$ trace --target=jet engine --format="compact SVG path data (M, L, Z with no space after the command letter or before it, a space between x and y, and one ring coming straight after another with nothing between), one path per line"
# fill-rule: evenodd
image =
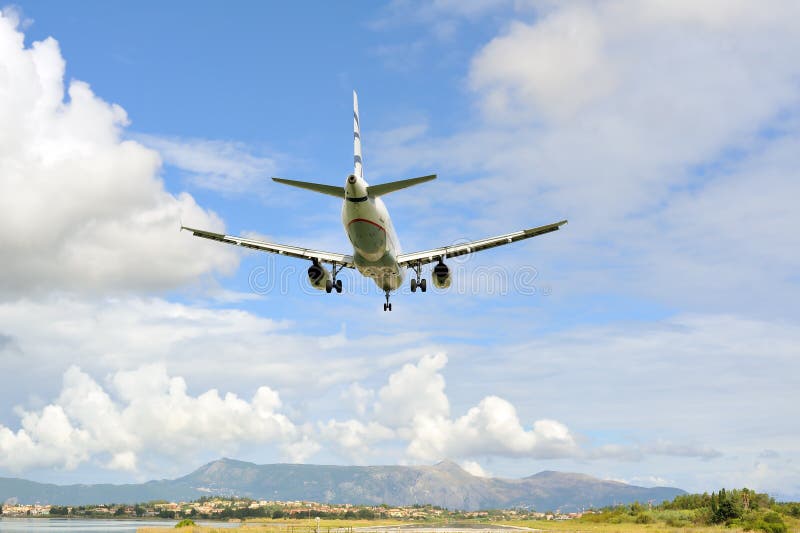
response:
M434 285L438 288L444 289L448 288L451 284L451 275L449 267L443 262L439 262L434 268L432 278Z
M314 263L309 267L307 272L309 281L312 287L319 290L326 290L326 282L332 278L328 270L318 263Z

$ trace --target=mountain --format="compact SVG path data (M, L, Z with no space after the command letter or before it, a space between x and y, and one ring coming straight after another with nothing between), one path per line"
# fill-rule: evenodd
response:
M210 463L181 478L126 485L52 485L11 478L0 478L0 502L15 497L21 502L36 502L57 504L130 503L159 499L185 501L211 495L234 495L259 499L290 501L298 500L375 505L383 503L391 505L432 504L453 509L473 510L524 506L542 510L556 510L569 511L591 506L598 507L620 503L670 500L685 491L680 489L664 487L648 488L594 478L587 475L546 471L521 479L486 478L473 476L451 461L444 461L432 466L342 466L291 464L260 465L228 459L221 459Z

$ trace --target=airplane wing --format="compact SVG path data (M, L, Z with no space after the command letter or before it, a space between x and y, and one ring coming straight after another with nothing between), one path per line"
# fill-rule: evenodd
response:
M491 248L534 237L558 230L562 225L567 224L567 219L555 223L480 240L418 252L402 254L397 257L398 264L402 266L422 265L447 258L473 253Z
M335 264L343 267L354 268L353 257L349 255L322 251L318 251L289 245L275 244L263 241L239 237L220 234L208 231L182 226L180 228L190 231L195 236L266 252L292 257L317 261L323 263Z

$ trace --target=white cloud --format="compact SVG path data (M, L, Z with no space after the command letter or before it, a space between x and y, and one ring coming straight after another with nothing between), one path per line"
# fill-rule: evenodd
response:
M134 368L157 362L166 362L169 372L210 387L255 387L266 380L293 398L306 397L310 383L321 393L366 377L382 367L418 357L430 348L424 337L401 333L390 339L380 335L351 339L343 332L330 336L316 336L306 321L298 328L288 321L276 320L238 309L212 309L154 298L122 298L84 299L72 296L54 296L45 298L0 302L0 334L8 338L0 364L0 379L8 391L19 388L18 393L45 380L51 383L74 363L93 375ZM39 369L36 375L12 379L23 360Z
M219 232L225 228L218 216L199 207L189 194L169 194L158 176L160 165L158 154L135 142L120 140L129 119L124 110L95 96L87 83L75 80L69 83L67 101L64 96L65 63L56 40L49 38L25 48L22 34L15 26L15 20L0 16L0 158L0 247L4 250L3 272L0 287L2 293L29 293L33 290L163 289L185 284L208 272L230 273L239 263L235 251L204 244L178 231L181 219Z
M134 138L146 146L158 151L166 164L174 166L186 172L190 180L196 185L216 191L241 193L251 190L254 184L264 184L269 177L274 175L277 165L273 158L255 156L247 145L240 142L192 138L188 139L140 134Z
M139 454L179 457L209 451L224 453L237 450L239 446L254 443L277 445L292 461L302 461L318 450L318 445L300 428L280 412L281 402L277 393L266 386L259 387L250 402L230 392L222 396L214 388L195 396L188 394L186 382L181 377L169 377L162 365L148 365L132 371L120 371L110 377L111 391L119 397L117 401L91 377L75 366L65 373L61 394L54 402L36 411L20 410L21 428L14 431L0 424L0 467L16 472L36 467L55 467L72 469L93 458L107 456L106 468L135 470Z
M474 476L479 477L492 477L490 473L485 470L478 462L474 461L467 460L460 463L460 466L466 471Z
M374 397L374 391L363 387L357 383L353 383L342 393L341 398L352 405L356 413L360 416L365 416L367 409L371 404Z
M583 326L547 336L504 350L503 366L485 365L475 369L488 390L504 390L520 412L531 413L548 404L547 417L569 421L569 428L578 430L586 463L582 466L603 475L602 464L617 476L634 477L646 471L674 479L682 489L703 491L722 486L722 478L738 472L737 485L754 486L744 473L746 464L766 447L797 461L797 429L792 410L797 398L797 388L791 378L800 370L797 354L800 343L800 327L784 321L762 321L731 316L681 315L652 322L635 321L599 326ZM796 494L796 488L787 484L784 475L758 481L761 487L787 494ZM508 379L506 368L517 369L514 381Z
M408 448L409 455L417 459L430 460L452 457L459 458L492 455L541 458L551 458L575 456L581 454L573 436L567 427L559 422L545 419L535 421L531 429L525 429L519 419L515 407L504 399L494 396L488 396L461 417L451 420L441 417L418 417L411 430L413 436Z
M354 419L343 421L330 420L325 423L319 423L320 437L333 445L337 452L347 458L360 464L366 464L370 457L375 455L376 451L374 447L376 443L394 438L395 434L391 429L374 422L364 423Z
M366 422L353 419L342 421L334 419L319 425L324 439L332 444L346 457L362 461L378 443L404 442L409 460L428 462L450 458L462 460L474 471L479 470L472 464L477 457L514 457L518 458L641 461L652 456L690 457L706 460L721 457L721 452L707 445L678 442L661 439L640 443L593 444L589 438L575 436L566 425L556 420L543 418L526 427L520 419L516 407L509 401L494 395L487 396L461 416L451 418L450 402L445 390L445 380L441 372L447 363L447 355L441 353L423 356L416 364L406 364L389 376L387 384L380 389L372 410L360 403L359 414L368 418ZM350 389L363 392L361 387L355 384ZM360 393L361 400L372 395ZM558 359L548 354L556 364Z
M488 396L464 415L454 420L450 418L450 403L445 391L445 380L440 372L448 362L445 353L422 356L417 364L407 364L389 376L388 383L380 389L374 408L374 418L379 425L394 431L403 440L408 441L406 454L414 460L433 461L448 458L464 458L492 455L546 458L561 457L579 454L579 449L566 426L554 420L537 420L529 430L523 427L512 403L495 396ZM389 439L392 433L384 431L370 431L363 423L352 420L347 422L329 422L326 428L331 437L350 450L358 450L365 445L364 434L371 433L378 440ZM345 432L351 440L343 444L343 438L334 434L339 431Z
M406 363L400 371L391 374L388 384L379 391L375 411L377 420L392 427L401 427L410 425L415 419L447 416L449 412L449 401L444 391L445 381L439 371L447 364L447 356L443 353L425 356L415 365Z
M682 457L696 457L704 459L712 459L722 456L721 452L706 445L694 444L680 444L662 440L657 441L644 446L644 451L652 454L673 456Z
M482 235L568 217L570 224L563 233L527 245L539 252L536 265L543 271L558 272L560 290L572 294L587 292L653 298L660 302L710 312L734 310L763 316L797 312L800 237L789 229L800 225L800 212L790 205L798 190L795 170L800 162L800 124L797 120L800 35L793 22L800 16L800 3L777 2L768 10L756 2L721 3L609 1L538 4L535 19L513 21L475 55L467 75L477 106L487 112L463 131L439 139L418 131L414 137L387 138L376 153L384 173L402 174L410 166L437 169L442 176L467 173L477 178L459 187L468 209L447 212L447 225L462 233ZM408 207L428 218L429 204L416 202ZM507 252L506 261L521 257Z
M673 486L675 485L674 481L658 476L637 476L629 479L615 478L609 478L608 480L622 483L648 487L660 487Z
M605 95L614 88L615 74L603 57L604 37L600 23L587 7L575 6L556 13L533 25L513 23L507 33L486 45L473 60L470 72L470 84L473 89L481 92L485 115L492 120L500 120L504 122L535 118L519 111L532 111L532 103L538 113L563 119L570 117L597 98Z

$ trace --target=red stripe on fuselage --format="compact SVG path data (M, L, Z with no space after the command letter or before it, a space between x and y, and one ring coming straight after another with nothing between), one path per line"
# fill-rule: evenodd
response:
M348 227L352 224L356 222L365 222L375 226L385 233L387 233L386 232L385 228L374 222L373 221L361 218L354 218L356 219L352 219L348 224Z

